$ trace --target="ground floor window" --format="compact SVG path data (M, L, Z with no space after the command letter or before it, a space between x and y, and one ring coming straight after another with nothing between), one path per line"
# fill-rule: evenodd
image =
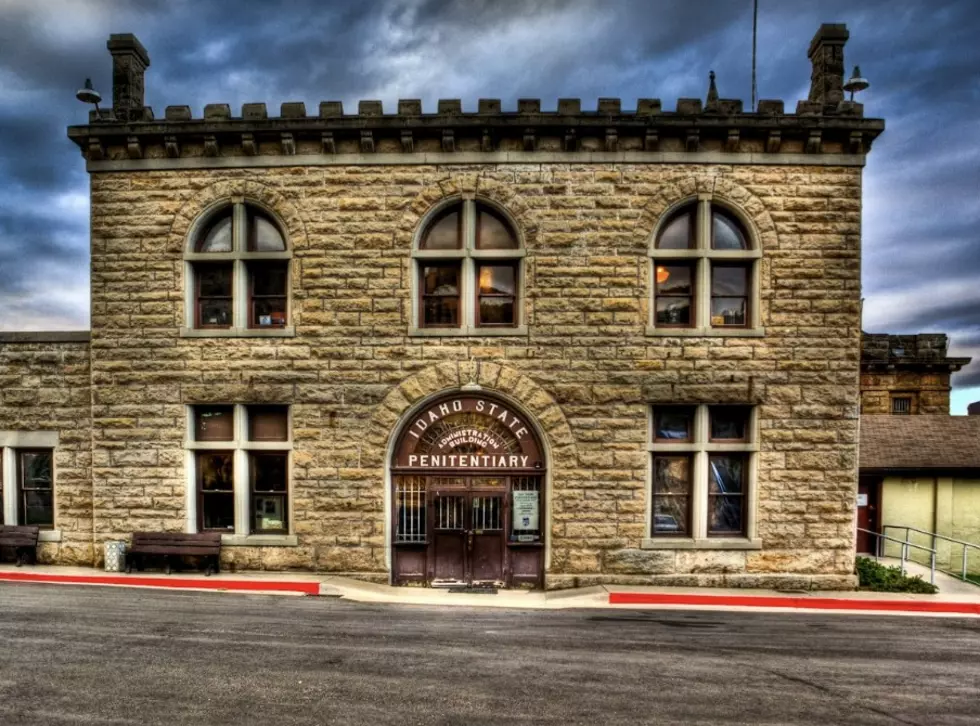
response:
M209 404L190 407L188 412L189 432L187 445L195 495L191 500L196 510L189 519L197 531L221 531L230 534L289 534L289 473L292 444L289 407L282 405Z
M14 446L0 448L0 524L38 526L44 529L53 529L55 524L54 487L54 457L52 448L20 448Z
M754 458L759 450L755 408L741 405L702 405L655 405L651 412L650 461L650 536L654 538L677 537L691 538L718 537L744 538L749 535L749 493L753 485Z

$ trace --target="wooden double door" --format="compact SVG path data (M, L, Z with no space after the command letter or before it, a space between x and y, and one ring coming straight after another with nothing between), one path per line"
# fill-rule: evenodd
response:
M463 583L471 585L503 585L505 581L504 563L506 541L504 525L507 518L507 498L503 492L487 490L433 492L433 564L432 583Z

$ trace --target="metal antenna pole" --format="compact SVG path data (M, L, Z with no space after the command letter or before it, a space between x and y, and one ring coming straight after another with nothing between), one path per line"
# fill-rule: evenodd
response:
M752 47L752 89L751 93L752 97L751 104L752 111L756 112L756 99L757 95L756 74L756 53L758 0L754 0L753 5L753 24Z

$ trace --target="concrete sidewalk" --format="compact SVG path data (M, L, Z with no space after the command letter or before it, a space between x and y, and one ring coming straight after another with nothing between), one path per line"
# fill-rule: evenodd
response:
M720 609L794 611L813 610L831 613L872 613L980 616L980 587L953 594L926 595L856 591L801 591L785 592L770 590L650 587L646 586L607 586L555 591L502 590L492 594L462 593L439 588L397 587L314 573L270 572L221 573L210 577L192 572L169 575L153 573L107 573L90 568L0 565L0 582L20 582L198 590L257 594L316 595L341 598L352 602L436 606L454 606L531 609L610 608Z

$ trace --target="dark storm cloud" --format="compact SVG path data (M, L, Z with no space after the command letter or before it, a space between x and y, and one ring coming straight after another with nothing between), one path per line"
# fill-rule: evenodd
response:
M620 0L417 0L295 0L277 3L254 0L6 0L0 12L0 185L0 300L9 302L15 291L30 303L17 320L0 326L30 327L32 309L41 325L62 318L79 327L87 324L86 264L87 240L86 179L78 150L65 139L64 126L84 121L86 110L72 95L87 75L111 102L110 62L104 43L110 32L136 32L151 54L146 99L160 117L168 104L190 104L197 115L208 102L228 102L236 112L242 102L265 101L274 115L282 101L303 100L311 112L320 100L343 100L349 110L362 98L379 98L392 110L397 99L419 97L430 110L438 98L460 97L468 110L482 97L498 97L511 109L521 97L539 97L547 110L561 97L582 97L584 108L594 108L596 97L622 97L626 109L639 97L661 97L667 110L681 97L705 97L708 70L716 70L721 96L750 100L751 0ZM980 130L974 119L980 96L976 60L980 18L974 1L829 0L808 3L760 0L758 82L760 98L783 98L789 111L806 95L809 82L808 43L820 22L847 22L852 35L845 52L848 71L857 62L873 86L861 96L868 114L885 118L889 129L876 143L865 172L864 251L865 320L869 330L950 332L954 351L977 355L978 362L957 377L957 385L980 385L980 200ZM48 273L32 274L39 264Z

